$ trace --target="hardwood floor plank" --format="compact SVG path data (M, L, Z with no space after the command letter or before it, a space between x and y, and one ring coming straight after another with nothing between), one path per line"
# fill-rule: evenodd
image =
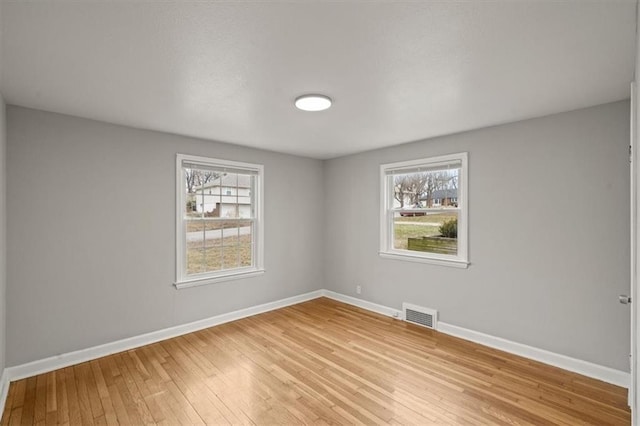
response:
M156 424L160 425L245 424L453 424L539 425L548 424L629 425L630 421L625 389L383 316L331 300L322 298L229 323L12 383L0 424L64 424L77 425Z
M117 418L106 383L104 378L103 371L100 367L99 360L94 360L89 363L95 384L95 388L93 389L100 401L104 414L104 423L109 424L117 424Z
M114 413L118 423L127 424L132 424L132 421L130 420L119 390L115 383L108 386L108 389L112 403L113 403Z
M9 423L11 410L13 405L16 394L16 387L10 386L8 390L7 398L5 404L2 415L2 418L0 418L0 426L7 426Z
M26 379L26 386L24 400L24 404L22 407L21 414L23 419L23 423L27 421L33 423L35 419L36 388L37 380L37 376Z
M55 423L60 424L69 424L69 412L68 397L66 388L65 383L65 374L64 370L55 371L56 375L56 405L57 407Z
M22 419L22 415L23 407L17 407L11 411L11 414L9 424L10 426L26 424L30 424L32 423L32 419L25 418L25 420L23 423Z
M57 420L57 389L56 382L57 374L55 371L50 374L46 375L46 417L46 424L54 424Z
M36 377L36 398L34 410L34 423L39 424L43 424L46 418L47 384L47 375L40 375Z

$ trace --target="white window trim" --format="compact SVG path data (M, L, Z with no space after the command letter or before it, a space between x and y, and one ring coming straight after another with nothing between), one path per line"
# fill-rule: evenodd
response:
M181 289L227 281L247 278L263 274L264 270L264 172L264 165L248 163L198 156L182 154L176 154L176 278L174 285L177 289ZM182 168L183 161L188 161L218 166L252 170L257 172L256 186L254 197L255 211L254 228L254 241L252 257L254 266L188 276L185 273L185 262L186 238L183 225L183 208L186 203L184 174Z
M380 241L379 254L382 258L424 263L461 268L467 268L469 264L468 257L468 157L467 152L385 164L380 165L380 186L381 190L380 209ZM458 198L460 208L458 218L458 255L447 255L432 253L393 249L392 245L393 223L390 217L389 198L392 194L393 188L389 183L386 171L416 166L450 162L451 161L461 161L461 166L458 178ZM426 208L411 210L416 212L434 210Z

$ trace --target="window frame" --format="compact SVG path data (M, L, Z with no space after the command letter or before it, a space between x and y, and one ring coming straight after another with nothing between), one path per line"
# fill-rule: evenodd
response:
M263 203L264 195L264 166L259 164L240 162L216 158L177 153L176 158L176 269L176 279L173 285L178 289L204 285L256 276L264 273L264 207ZM183 168L184 161L204 165L202 166L226 167L250 171L254 172L256 177L252 203L254 212L253 225L252 265L247 267L241 267L225 270L188 275L186 271L186 230L183 212L186 201L186 183Z
M379 255L383 258L433 264L461 268L469 268L468 253L468 152L450 154L413 160L382 164L380 166L380 238ZM393 203L394 191L392 179L388 173L392 171L417 167L432 167L439 164L460 161L461 163L458 179L457 197L458 201L458 249L456 255L450 255L397 249L393 248ZM417 208L411 210L416 212L442 210L442 206L438 209L430 208Z

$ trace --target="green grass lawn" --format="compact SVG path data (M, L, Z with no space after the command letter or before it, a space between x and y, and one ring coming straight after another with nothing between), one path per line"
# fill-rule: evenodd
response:
M408 246L408 238L420 238L426 236L435 236L440 235L439 226L446 221L457 217L457 211L449 212L438 212L434 214L428 214L424 216L408 217L403 217L399 215L394 218L394 248L407 250ZM424 223L433 223L439 225L424 225Z

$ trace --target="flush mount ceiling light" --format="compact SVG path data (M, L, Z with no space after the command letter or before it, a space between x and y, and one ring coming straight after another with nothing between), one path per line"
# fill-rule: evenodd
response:
M295 106L299 109L305 111L309 111L313 112L322 111L327 109L332 105L332 100L328 97L323 95L313 94L308 94L297 97L295 101Z

